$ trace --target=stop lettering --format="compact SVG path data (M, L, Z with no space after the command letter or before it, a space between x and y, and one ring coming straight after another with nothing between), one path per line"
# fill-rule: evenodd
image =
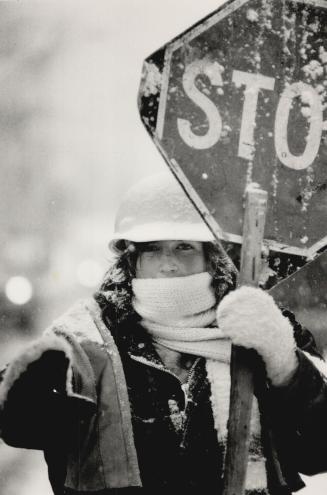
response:
M319 151L323 126L323 109L320 95L314 87L302 82L294 82L285 88L281 95L277 106L274 125L275 151L281 163L290 168L297 170L305 169L313 163ZM207 61L199 60L188 65L183 76L183 86L185 92L191 100L203 110L204 116L208 123L208 130L204 135L193 133L190 121L182 118L177 118L177 127L180 136L187 145L195 149L208 149L215 145L221 137L223 126L219 109L210 99L200 92L196 85L196 79L200 74L207 76L213 86L221 87L223 85L222 70L221 66L215 62L211 63ZM241 114L241 124L238 151L238 156L248 160L253 160L255 152L255 144L254 133L259 92L265 91L273 91L275 83L275 78L267 77L261 74L256 74L233 70L232 81L238 88L244 86L244 102ZM291 154L288 143L288 127L289 115L295 98L299 98L303 102L309 105L301 107L309 118L309 129L303 154L297 155Z

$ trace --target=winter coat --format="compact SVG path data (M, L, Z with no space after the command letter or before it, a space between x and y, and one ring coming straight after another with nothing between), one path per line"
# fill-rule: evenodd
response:
M190 372L187 398L177 377L164 367L148 336L133 315L114 327L101 313L95 301L87 301L78 304L51 327L40 340L14 361L4 373L0 396L0 426L2 437L10 446L43 449L49 470L49 477L55 494L88 494L109 495L113 493L166 494L173 492L214 494L221 493L221 482L223 453L217 442L210 402L210 386L207 379L204 358L197 359ZM312 335L293 321L298 347L299 367L291 383L286 387L280 389L269 387L264 376L263 365L257 355L253 355L256 380L255 386L261 410L262 436L267 466L269 493L273 495L286 495L304 486L298 473L313 474L327 469L327 390L325 380L308 355L317 355ZM109 334L109 341L104 343L99 332Z

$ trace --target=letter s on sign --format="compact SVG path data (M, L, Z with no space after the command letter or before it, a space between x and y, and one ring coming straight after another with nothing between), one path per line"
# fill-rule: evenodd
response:
M178 130L181 137L188 146L197 149L208 149L217 143L220 137L222 126L222 121L218 110L214 103L207 97L196 87L195 82L197 77L202 74L208 77L212 85L221 86L223 83L221 75L222 67L216 62L212 62L208 60L196 60L187 66L183 75L183 86L186 94L194 103L202 109L205 114L208 121L208 130L206 134L202 135L195 134L191 129L191 125L189 121L185 119L178 118L177 121Z
M303 170L312 164L319 150L321 139L323 124L323 111L320 96L314 88L307 84L301 82L297 82L286 87L282 94L276 111L275 128L275 146L277 155L280 161L286 166L295 170ZM310 103L310 126L307 138L307 143L303 154L298 156L292 154L289 149L288 144L288 126L289 114L295 97L305 98Z

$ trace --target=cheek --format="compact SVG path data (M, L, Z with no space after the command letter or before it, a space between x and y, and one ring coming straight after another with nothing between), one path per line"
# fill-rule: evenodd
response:
M206 271L207 267L206 266L206 262L204 256L200 253L198 254L193 256L189 258L183 260L184 269L185 275L190 275L200 273Z
M157 274L158 270L158 262L156 258L157 257L148 257L141 254L139 256L137 260L136 267L136 278L155 278Z

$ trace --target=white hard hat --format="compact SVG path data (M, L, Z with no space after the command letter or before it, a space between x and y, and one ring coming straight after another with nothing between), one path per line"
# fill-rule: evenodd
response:
M165 172L149 176L135 184L124 196L116 216L114 237L108 246L115 251L122 249L122 241L147 242L151 241L180 239L206 242L215 240L213 235L172 174L173 173Z

